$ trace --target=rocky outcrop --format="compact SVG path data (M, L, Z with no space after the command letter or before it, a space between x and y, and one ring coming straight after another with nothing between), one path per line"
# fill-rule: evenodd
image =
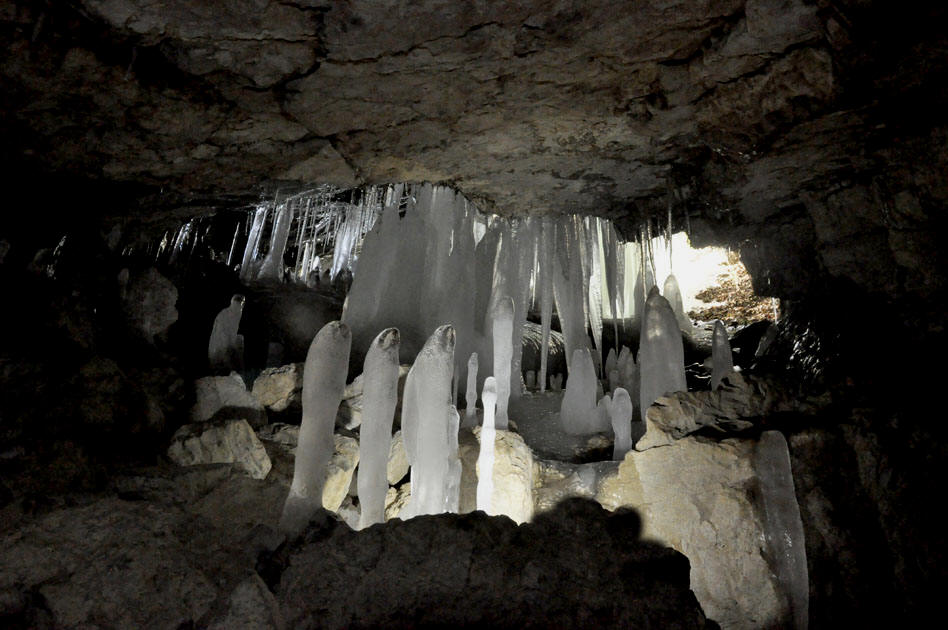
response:
M687 585L687 561L674 551L638 540L640 521L634 512L609 515L593 502L575 499L519 528L507 518L491 518L482 514L425 516L406 521L395 521L355 533L329 519L312 525L300 542L279 552L272 562L269 573L279 575L276 593L289 627L303 628L472 626L505 628L576 627L630 627L705 628L705 618Z
M219 420L231 418L244 418L254 427L258 428L266 424L266 413L260 401L248 391L242 378L236 372L228 376L210 376L199 379L195 382L195 403L190 412L192 422L199 423L211 420Z
M297 363L279 367L264 369L254 381L252 389L252 394L261 405L275 412L280 412L288 410L301 411L303 372L303 363Z
M532 451L520 435L511 431L498 430L495 435L493 477L493 492L491 496L491 514L504 514L519 524L530 521L533 515L534 505L534 460ZM459 439L459 452L462 464L462 474L460 496L460 511L464 513L476 509L476 495L479 471L476 466L480 447L481 428L476 426L473 430L473 439Z
M182 466L221 463L232 463L254 479L263 479L269 474L272 465L266 450L246 420L240 419L234 419L206 423L185 425L175 433L168 451L168 457L175 463Z

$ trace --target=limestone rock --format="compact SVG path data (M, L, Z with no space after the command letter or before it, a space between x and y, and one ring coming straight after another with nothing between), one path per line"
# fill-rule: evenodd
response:
M385 507L385 517L386 521L399 517L402 510L407 504L410 498L410 483L405 483L398 487L390 487L386 494Z
M245 419L233 419L206 423L185 425L175 433L168 451L169 458L178 465L185 466L218 463L232 463L255 479L264 479L270 471L272 466L266 450Z
M255 428L263 426L266 422L266 413L263 406L247 389L242 378L234 372L227 376L209 376L198 379L195 383L195 391L196 401L190 412L191 421L195 423L231 418L244 418Z
M615 474L602 479L596 498L607 509L630 507L640 511L644 525L643 537L662 542L685 554L691 563L691 587L708 616L727 628L779 627L789 619L762 548L764 529L752 495L757 480L753 467L754 441L733 439L713 442L687 437L662 448L628 453Z
M494 483L493 492L491 496L491 508L497 514L504 514L519 524L530 521L533 515L534 461L532 452L519 434L510 431L496 430L493 475ZM473 439L461 439L459 449L462 466L462 478L460 496L460 512L465 513L476 509L477 462L481 427L475 427L471 433L462 429L462 434L473 435Z
M295 410L301 410L301 399L303 372L303 363L296 363L274 368L267 368L254 380L252 391L254 398L262 405L271 411L280 412L290 409Z
M254 573L236 587L230 596L227 610L207 626L209 630L282 630L284 626L281 612L273 595L258 575Z
M401 431L397 431L394 435L392 439L386 473L388 483L391 485L395 484L402 480L408 472L410 467L407 456Z
M573 497L599 500L599 490L602 479L615 474L620 463L612 461L605 461L582 464L573 464L549 460L537 460L535 468L535 485L534 492L536 513L545 512L555 508L561 501Z
M448 627L705 628L705 619L688 586L686 560L675 551L638 540L640 521L634 512L609 515L593 502L574 499L520 527L508 519L475 513L465 515L445 514L392 522L355 532L330 520L304 533L299 542L273 561L272 571L279 576L276 594L290 628L384 627L389 628Z

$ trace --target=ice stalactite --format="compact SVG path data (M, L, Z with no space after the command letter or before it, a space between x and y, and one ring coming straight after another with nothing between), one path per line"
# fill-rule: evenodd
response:
M584 223L585 245L585 271L584 278L587 278L587 288L586 293L588 304L587 311L595 349L594 362L598 368L601 368L603 348L602 335L603 322L602 317L602 274L600 254L601 236L599 230L599 219L590 216ZM607 376L601 370L600 375Z
M449 475L449 413L455 350L455 330L450 324L436 329L417 356L407 377L404 391L401 421L406 452L411 469L411 499L404 512L405 517L444 512L447 499L447 483Z
M726 378L733 373L734 369L733 359L731 347L729 342L727 332L721 320L715 320L712 341L712 372L710 385L712 390L716 390L721 384L722 380Z
M580 435L594 433L608 428L608 418L604 424L597 410L597 379L590 352L587 348L574 350L569 366L569 375L564 396L560 408L560 421L563 431L572 435Z
M506 430L508 426L508 404L510 395L511 367L513 351L511 339L514 322L514 303L512 299L506 296L501 298L495 303L491 316L491 326L493 338L493 375L497 382L497 401L496 424L498 429Z
M547 383L548 360L553 304L553 268L552 270L554 228L553 223L548 217L544 217L541 224L541 237L539 253L539 274L538 281L540 296L541 328L541 342L540 367L537 378L539 386L541 392L545 392Z
M572 360L576 350L587 348L586 322L585 307L586 296L583 290L581 255L575 221L568 217L559 221L556 227L556 249L552 264L554 295L564 341L565 350L568 361Z
M690 319L684 311L684 306L680 288L677 279L674 274L669 274L664 283L662 294L668 301L672 308L681 331L690 337L693 335L693 325Z
M256 208L243 254L239 277L245 283L254 278L256 270L255 262L258 251L263 229L269 209L266 205Z
M629 392L620 387L613 392L610 410L610 419L615 438L613 456L613 460L621 461L632 447L631 434L631 425L633 413L633 404Z
M357 482L358 494L361 510L359 526L363 528L384 521L385 500L388 484L386 475L392 436L392 427L397 398L399 359L399 331L393 327L380 332L371 345L365 359L363 371L363 388L362 421L360 431L358 475Z
M681 332L673 311L667 300L658 293L657 287L653 287L646 302L642 322L638 365L640 376L640 407L643 420L648 409L656 399L668 393L687 390L684 367L684 354Z
M466 405L464 427L470 428L476 425L477 376L478 372L478 356L476 352L471 354L467 366L467 379L465 395Z
M280 529L289 535L299 534L322 504L322 496L329 462L333 452L335 419L345 386L351 343L351 332L345 324L335 321L327 324L316 334L309 348L304 366L302 396L302 416L296 453L293 479L280 521Z
M788 627L804 630L808 627L809 585L803 526L799 507L796 497L788 447L786 440L781 432L771 430L762 433L755 452L755 466L760 486L759 493L767 557L777 580L778 588L786 599Z
M476 494L476 508L491 515L491 498L493 494L493 471L495 440L495 416L494 411L497 398L496 378L489 377L485 380L482 392L483 420L481 431L479 453L477 463L477 474L478 478Z
M241 225L239 221L235 228L231 247L229 250L228 255L226 261L226 266L231 267L234 263L234 259L236 255L238 241L240 236L241 230Z
M293 217L293 210L291 204L287 202L277 208L271 237L269 250L260 267L257 277L257 281L282 281L284 269L283 257L285 252Z
M214 320L208 346L208 359L211 370L215 372L226 372L243 369L243 337L238 332L245 300L244 295L233 295L230 305L220 311Z

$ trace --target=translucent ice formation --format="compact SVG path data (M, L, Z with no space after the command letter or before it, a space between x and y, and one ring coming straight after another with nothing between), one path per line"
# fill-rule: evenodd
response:
M293 217L293 210L288 202L278 208L274 223L269 250L261 265L260 269L257 275L257 280L281 281L283 277L284 266L283 259Z
M445 498L444 511L454 513L459 511L460 490L462 470L462 465L459 453L458 433L460 422L460 417L455 405L449 405L447 416L447 446L448 470L445 485Z
M674 313L667 300L654 289L650 293L645 305L640 340L639 358L641 415L644 420L647 410L657 398L667 393L686 390L683 343L679 326Z
M610 418L615 438L613 459L620 462L632 447L631 434L631 426L633 411L633 405L630 395L625 389L620 387L613 392L610 410Z
M508 404L510 395L511 369L513 350L511 342L514 314L514 301L508 297L503 297L496 302L492 315L493 357L494 376L497 382L497 401L496 428L506 430L508 426Z
M214 372L226 372L243 369L243 344L238 332L245 300L244 295L233 295L230 305L219 312L214 321L208 345L208 356L210 368Z
M402 428L406 452L411 469L411 498L403 513L408 517L426 514L437 514L445 511L449 470L449 436L448 407L450 403L455 349L455 332L453 326L445 325L436 329L417 356L407 378L403 395Z
M712 343L712 361L711 390L716 390L720 385L723 379L732 374L734 369L732 352L728 338L727 332L721 320L716 320L714 324Z
M397 402L397 394L399 359L399 331L393 327L379 333L370 347L365 359L363 373L363 384L362 421L360 432L358 475L357 482L359 502L361 507L359 526L363 528L384 521L385 498L388 488L386 473L391 443L393 418Z
M778 431L765 431L761 435L755 454L755 467L760 485L760 498L764 519L763 526L768 559L776 576L779 588L786 598L788 607L789 627L804 630L808 624L808 570L806 558L803 526L795 492L788 446L783 434Z
M596 404L597 381L594 366L588 349L576 349L569 366L569 375L560 410L560 420L562 429L568 434L579 435L594 433L608 428L608 418L604 423L600 417Z
M253 218L246 245L244 250L240 272L240 279L245 282L253 279L255 270L254 262L259 248L259 244L263 227L265 223L268 211L266 205L256 208Z
M540 296L541 326L542 330L541 339L540 370L537 377L539 386L541 392L546 391L549 347L551 326L553 299L553 268L552 270L554 229L551 219L544 217L541 226L541 240L539 252L539 274L538 281Z
M480 448L477 463L478 479L476 495L476 501L477 509L491 514L491 497L493 493L493 472L495 437L495 418L494 411L497 398L497 390L495 377L488 377L485 381L482 393L483 421L480 439Z
M685 314L682 296L678 282L674 274L670 274L665 280L662 293L671 306L679 326L680 330L690 337L693 333L693 325L689 317Z
M335 321L327 324L317 333L310 346L304 367L302 397L303 410L295 461L293 481L283 509L279 529L293 536L303 530L310 519L322 505L322 497L328 466L334 447L333 431L335 419L345 386L351 342L351 333L345 324Z
M476 352L471 354L468 363L466 391L465 395L466 405L464 426L469 428L476 425L477 376L478 368L478 356Z

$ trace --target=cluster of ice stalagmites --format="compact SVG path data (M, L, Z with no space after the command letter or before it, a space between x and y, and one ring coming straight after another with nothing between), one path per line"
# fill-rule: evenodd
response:
M380 332L370 347L364 362L363 379L362 423L360 428L358 487L358 495L361 508L359 527L364 528L384 521L385 498L388 487L386 474L391 444L393 419L396 406L399 362L399 334L397 329L390 328Z
M405 517L443 513L457 499L448 496L452 458L451 445L457 445L457 437L449 435L452 423L449 419L455 347L455 332L453 326L445 325L436 329L418 355L407 377L403 398L402 427L406 451L411 468L411 498L403 513Z
M324 326L314 338L309 348L304 368L302 399L303 410L295 461L293 479L280 522L280 529L289 534L296 534L302 530L316 511L322 507L322 496L327 467L333 451L335 419L345 386L351 342L351 333L346 325L336 321Z
M208 359L211 370L215 372L237 370L243 370L243 337L238 332L245 300L244 295L233 295L230 305L220 311L214 320L208 346Z
M711 389L715 391L721 384L722 380L732 374L734 370L733 357L726 329L720 320L716 320L714 324L712 343L712 362Z
M590 434L610 429L609 417L603 418L597 407L597 388L599 384L589 349L576 349L573 354L569 366L569 376L560 409L560 423L564 432L574 435Z
M683 344L678 322L668 301L658 293L657 287L653 287L645 304L641 330L638 367L640 379L640 407L643 420L648 409L656 399L667 393L687 390L684 367L684 355Z

